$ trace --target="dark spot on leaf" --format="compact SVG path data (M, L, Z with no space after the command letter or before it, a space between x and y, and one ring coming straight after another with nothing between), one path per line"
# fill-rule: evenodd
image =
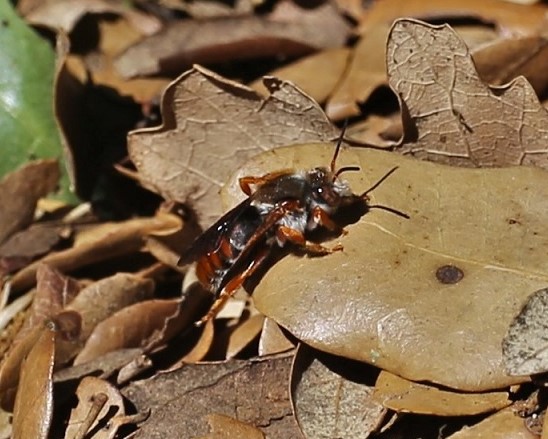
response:
M2 19L1 22L2 27L8 27L9 25L9 21L6 19Z
M455 284L459 282L464 276L463 271L459 267L452 265L445 265L440 267L436 271L436 277L441 283L446 284Z

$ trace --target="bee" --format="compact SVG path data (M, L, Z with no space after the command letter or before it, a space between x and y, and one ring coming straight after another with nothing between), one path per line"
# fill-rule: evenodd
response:
M368 194L376 188L398 168L393 168L389 171L369 189L361 194L354 194L348 184L339 177L345 172L361 170L356 166L347 166L336 170L336 161L340 151L344 132L344 128L337 142L329 168L319 167L308 170L285 170L269 173L262 176L247 176L239 179L240 188L248 197L227 213L195 240L188 251L179 261L180 266L196 261L196 274L200 284L214 296L215 300L206 315L196 322L197 327L215 317L235 291L263 265L274 247L283 247L288 243L298 246L310 255L326 255L344 249L340 244L330 248L320 244L307 242L307 235L316 229L323 228L335 233L342 234L347 232L333 220L333 216L344 207L360 204L364 213L373 208L383 209L408 219L406 214L386 206L369 204Z

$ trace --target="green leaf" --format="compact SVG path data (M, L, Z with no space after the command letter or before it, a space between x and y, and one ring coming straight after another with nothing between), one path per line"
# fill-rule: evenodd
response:
M62 158L62 150L60 138L54 119L53 108L53 86L55 66L54 52L51 46L34 32L15 12L8 0L0 0L0 146L2 153L0 164L0 177L32 159L39 158ZM68 181L65 176L63 186L68 187Z

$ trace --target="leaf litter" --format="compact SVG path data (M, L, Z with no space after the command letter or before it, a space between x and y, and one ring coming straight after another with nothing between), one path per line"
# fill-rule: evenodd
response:
M318 52L302 63L297 61L282 80L265 78L265 96L199 66L179 77L165 93L161 105L163 126L134 132L129 139L131 162L122 160L127 172L168 201L153 218L139 218L129 209L123 221L86 229L73 224L52 253L30 252L12 244L8 266L16 273L9 284L4 278L3 298L11 301L23 293L36 303L26 311L30 329L23 329L9 368L4 363L0 375L10 376L11 390L3 395L4 407L14 403L14 373L33 353L48 321L55 325L55 383L46 365L40 383L53 387L54 416L43 410L51 394L34 385L28 393L25 374L20 381L20 396L41 391L39 422L28 428L51 428L61 436L72 418L65 402L75 399L77 384L99 403L81 405L79 436L113 437L121 426L141 437L172 435L196 437L323 437L375 435L382 438L405 430L421 437L439 437L435 419L452 414L442 436L466 434L464 414L496 411L474 427L488 435L526 435L523 419L501 408L509 403L507 385L529 381L529 376L505 376L502 338L532 291L545 288L546 270L539 255L546 249L544 171L505 169L468 171L401 160L395 154L343 149L338 165L362 165L362 174L347 174L353 190L365 189L397 162L401 169L372 193L372 200L410 213L409 222L375 210L348 226L348 235L338 237L346 252L317 259L285 257L268 271L254 292L254 301L270 318L265 319L240 296L235 308L199 330L191 325L208 306L204 297L190 293L180 300L180 277L192 271L177 265L177 256L196 232L188 215L181 222L179 202L194 209L203 228L222 212L217 191L225 185L225 208L242 198L238 193L227 202L226 193L238 185L227 177L235 171L257 175L286 167L306 168L329 164L333 144L279 149L248 162L257 153L284 145L332 141L338 133L315 100L327 101L326 111L340 87L350 87L340 105L353 109L348 133L360 136L348 141L398 149L420 155L425 147L431 159L477 134L464 131L442 144L418 142L425 133L441 133L444 128L428 112L443 114L430 85L420 101L403 89L404 139L394 104L380 105L379 92L393 77L382 62L386 51L389 68L406 42L405 33L434 41L427 47L415 47L420 75L434 73L441 84L455 78L436 56L448 56L435 42L443 38L464 57L453 57L454 65L471 79L464 87L447 88L454 120L466 128L470 115L495 113L492 102L503 102L525 121L519 139L493 126L482 138L504 134L511 152L498 145L490 162L473 157L441 157L452 165L500 166L515 162L515 150L528 151L543 139L542 116L533 127L528 114L543 115L533 90L522 80L517 90L503 83L522 73L533 82L535 93L544 94L542 37L537 33L509 38L508 29L519 32L538 21L539 8L483 5L460 1L462 12L493 21L491 28L481 23L457 26L470 50L451 31L408 20L393 27L387 52L379 29L387 30L393 1L374 2L369 12L348 2L338 2L358 20L356 45L343 44L350 28L329 3L307 9L278 1L273 9L239 4L223 9L224 19L206 18L213 32L222 35L215 23L248 23L233 14L243 6L250 22L267 18L305 32L316 11L328 10L340 28L316 23L313 29L329 27L339 36L320 47L340 47ZM103 129L86 103L103 84L114 87L114 94L128 94L136 105L118 106L109 119L139 108L140 126L155 126L155 94L166 78L138 79L141 92L112 70L112 60L134 40L146 47L151 24L165 28L145 62L161 59L172 14L164 5L155 10L112 9L113 15L74 16L71 43L57 87L56 103L63 128L82 133ZM67 136L67 146L79 161L72 171L83 195L97 197L92 185L105 181L100 167L110 168L116 154L107 159L91 147L93 163L82 161L81 145L96 142ZM105 431L93 426L105 395L121 390L133 405L127 415L119 401ZM459 1L440 5L406 3L409 12L456 15ZM97 24L99 43L91 52L81 51L81 22ZM121 146L128 126L135 126L135 119L113 131L99 131L111 145ZM248 81L267 68L254 62L254 68L233 74L227 66L211 66ZM416 417L395 415L394 411L426 414L431 433L416 425ZM127 296L114 280L122 275L140 285ZM382 344L364 346L361 339L369 323ZM379 77L362 76L369 65L357 68L374 53ZM276 54L310 53L315 43L299 48L292 42ZM510 388L512 402L536 386L536 382ZM242 63L214 43L207 49L226 61ZM75 276L78 294L62 292L71 281L50 268ZM265 288L271 283L281 300L274 305L265 300ZM15 334L22 314L13 315L5 334ZM301 338L322 351L301 346L297 354L289 350ZM520 415L530 421L543 410L542 404ZM381 396L387 376L391 385L406 385ZM325 351L351 357L360 349L359 362L329 355ZM331 336L339 331L351 338L332 344ZM25 233L31 216L9 234ZM35 293L27 291L47 272L50 285L41 280ZM89 374L102 374L96 388L88 382ZM202 59L187 51L187 66ZM501 86L503 91L485 86L479 78ZM545 151L531 155L541 167ZM286 353L252 360L253 354ZM79 75L79 85L70 92L71 80ZM373 293L387 290L384 303ZM287 80L302 84L312 98ZM369 406L366 426L362 421L364 407ZM451 350L464 357L452 362ZM196 26L192 18L184 18L187 27ZM118 212L132 206L122 200ZM459 105L455 93L467 96ZM534 338L524 332L519 342ZM475 57L478 75L467 52ZM522 108L528 94L529 113ZM167 312L159 311L158 304L167 304ZM287 392L291 382L293 408ZM60 217L52 210L44 218ZM200 172L189 178L190 168Z

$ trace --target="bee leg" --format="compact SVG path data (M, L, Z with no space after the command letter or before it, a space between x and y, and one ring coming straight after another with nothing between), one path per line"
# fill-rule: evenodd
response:
M268 248L260 252L245 271L229 281L221 291L205 316L196 322L195 321L195 326L201 326L216 316L225 305L229 298L233 296L238 289L264 262L268 254Z
M338 232L343 235L346 235L348 232L337 225L321 207L317 206L312 210L312 216L315 222L320 225L333 232Z
M250 196L252 193L251 186L253 185L258 186L262 185L287 173L289 171L283 170L281 171L269 173L259 177L257 176L244 176L239 179L239 184L241 189L246 195Z
M309 253L316 255L325 255L330 254L336 251L343 251L343 245L338 244L331 248L326 247L320 244L311 243L307 243L304 235L299 231L286 226L279 226L276 232L276 236L281 243L290 242L297 245L302 247Z
M199 320L194 323L195 326L200 327L210 320L214 318L225 305L228 300L235 292L238 288L238 286L233 290L223 289L218 298L214 302L205 316L204 316Z

